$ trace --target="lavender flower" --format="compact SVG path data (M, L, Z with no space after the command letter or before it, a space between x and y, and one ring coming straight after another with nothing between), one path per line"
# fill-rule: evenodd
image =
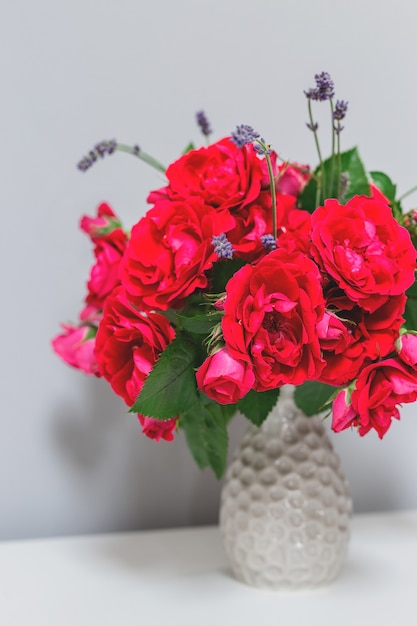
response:
M347 110L348 106L348 102L338 100L336 103L335 108L333 112L333 120L338 123L334 123L334 130L338 135L342 131L344 127L339 123L345 117Z
M196 112L196 120L199 127L203 135L207 137L212 133L212 128L211 130L210 124L207 117L206 116L205 112L203 110Z
M232 259L234 250L231 243L228 240L225 234L221 232L221 235L213 236L211 244L214 246L214 250L218 257L221 258Z
M231 133L231 137L230 139L238 148L242 148L246 145L258 139L260 135L249 125L238 125L235 131Z
M111 140L109 141L103 141L99 143L78 163L77 167L82 171L86 171L97 161L99 157L103 159L106 154L112 154L116 150L117 144L115 140Z
M270 155L272 151L271 147L264 142L266 141L262 138L256 140L253 146L254 151L258 154L261 155Z
M349 186L350 178L349 173L347 172L342 172L340 176L339 191L339 199L340 201L344 201L347 190Z
M277 245L275 237L271 234L266 234L261 236L261 241L263 246L267 251L271 251L277 249Z
M307 98L311 100L319 101L323 101L331 99L334 95L334 84L331 78L329 73L325 72L320 73L315 75L316 87L304 92Z
M337 100L335 106L335 108L333 114L333 120L338 121L343 120L347 112L348 106L348 102L346 102L341 100Z

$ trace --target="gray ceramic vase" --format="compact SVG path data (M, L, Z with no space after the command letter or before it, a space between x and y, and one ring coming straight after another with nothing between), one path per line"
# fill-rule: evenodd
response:
M308 417L297 408L293 399L293 388L289 386L282 389L279 401L260 428L250 425L227 471L221 497L220 526L226 551L233 573L238 580L253 586L278 590L287 589L312 588L330 583L337 575L343 565L349 540L352 505L349 487L320 417Z

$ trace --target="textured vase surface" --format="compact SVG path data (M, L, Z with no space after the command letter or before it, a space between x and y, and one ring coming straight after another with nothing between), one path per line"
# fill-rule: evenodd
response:
M221 497L220 526L226 551L233 573L238 580L253 586L278 590L285 589L312 588L330 583L337 575L345 559L349 538L352 504L349 487L340 465L340 461L333 449L328 435L319 417L307 417L294 404L292 387L283 387L277 404L260 428L250 425L227 471Z

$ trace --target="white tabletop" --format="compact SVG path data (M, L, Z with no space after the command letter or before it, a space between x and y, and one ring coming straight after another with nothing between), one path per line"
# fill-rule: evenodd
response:
M273 592L254 589L234 580L230 574L217 527L200 527L185 529L0 543L0 626L163 626L258 626L316 626L417 626L416 588L417 574L417 511L397 513L362 515L354 518L348 559L339 577L331 586L317 590L300 592Z

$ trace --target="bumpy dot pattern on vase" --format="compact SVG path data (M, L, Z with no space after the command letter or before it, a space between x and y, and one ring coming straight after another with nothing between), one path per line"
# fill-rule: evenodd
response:
M226 552L235 577L239 580L253 586L274 589L309 588L327 584L336 577L344 561L348 545L352 504L349 487L341 469L339 459L333 450L327 434L319 417L306 417L295 405L291 395L287 392L259 429L250 425L227 471L221 497L220 524Z

